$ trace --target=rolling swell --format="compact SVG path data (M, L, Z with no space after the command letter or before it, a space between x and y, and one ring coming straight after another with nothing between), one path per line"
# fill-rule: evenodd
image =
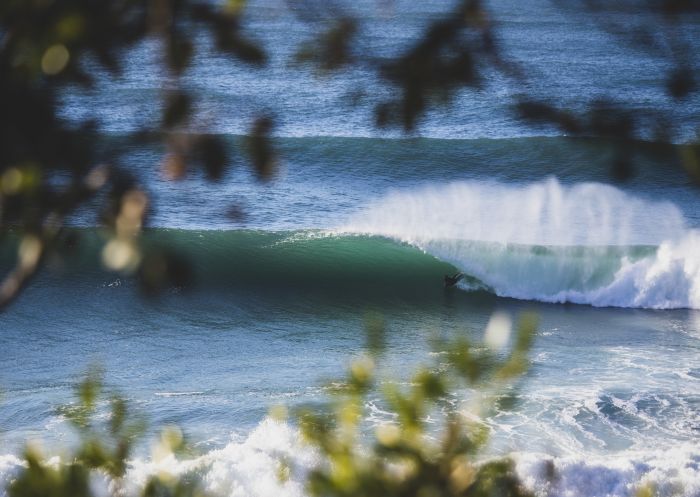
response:
M253 287L259 286L272 290L287 290L295 292L338 292L344 294L374 292L403 294L424 292L432 288L441 288L442 274L456 270L451 266L406 244L397 243L382 237L364 236L339 236L323 231L299 231L279 232L257 231L197 231L163 230L154 236L161 241L172 240L175 247L180 248L195 261L196 271L202 282L232 286Z
M506 181L529 181L553 175L557 175L569 181L611 181L611 159L615 156L616 144L602 140L556 136L522 136L491 138L388 137L366 136L315 136L273 136L273 143L291 173L306 176L318 168L319 172L339 171L379 181L390 178L444 179L445 173L466 174L470 177L484 177ZM682 145L655 145L640 141L635 143L635 176L630 180L633 185L688 187L688 178L679 158L682 152ZM235 151L245 148L246 136L233 134L217 134ZM128 145L129 134L110 133L105 136L105 147ZM295 175L289 175L284 181L295 181ZM242 157L238 159L241 166L246 164ZM160 148L153 151L161 154ZM137 161L140 170L143 164Z
M381 237L363 236L341 236L317 230L275 232L252 230L191 230L158 228L146 230L143 239L144 247L166 248L190 263L193 271L193 291L220 290L224 289L243 292L262 291L270 295L278 293L294 294L303 297L333 293L337 295L370 297L375 295L424 298L442 294L442 278L444 274L457 271L454 267L413 247ZM38 285L69 283L90 280L92 284L105 285L115 282L115 274L106 272L100 261L100 251L104 240L96 229L74 229L80 239L79 249L65 258L60 265L48 263L47 275L37 281ZM7 246L0 256L2 267L9 267L13 257ZM117 275L119 286L131 282L131 278Z
M459 287L468 291L486 291L499 296L558 303L570 302L600 306L659 308L695 308L699 306L697 290L698 272L697 249L700 245L700 235L694 234L674 244L617 246L553 246L439 238L412 242L400 242L384 236L347 234L316 230L308 231L273 232L240 230L216 231L153 229L146 233L144 243L148 246L167 247L192 262L195 287L203 291L222 288L245 292L256 290L272 295L280 292L306 298L329 296L370 299L398 298L421 300L442 298L442 275L460 270L466 275ZM93 278L105 282L114 276L103 271L99 261L100 236L93 230L78 230L83 241L81 251L68 258L61 272L63 276Z
M369 205L392 189L443 183L446 178L483 182L496 181L512 185L529 183L555 174L564 185L587 181L610 182L610 166L616 150L614 145L592 140L557 137L533 137L480 139L403 138L399 139L327 136L274 138L274 146L280 157L279 179L262 189L241 150L246 146L242 136L221 135L230 148L231 166L220 183L198 181L198 171L193 171L193 178L180 182L163 181L160 170L152 165L161 162L163 150L145 146L132 149L123 162L149 189L156 207L150 216L150 226L187 229L226 229L237 228L266 230L328 229L343 223L359 208ZM672 198L692 226L700 227L700 218L696 207L697 193L679 162L681 148L672 146L661 148L637 143L634 149L650 149L633 158L636 174L624 186L625 190L650 198ZM76 214L71 221L75 226L94 226L94 210ZM225 213L232 202L244 213L242 220L233 221ZM127 145L123 136L112 135L107 141L119 148Z

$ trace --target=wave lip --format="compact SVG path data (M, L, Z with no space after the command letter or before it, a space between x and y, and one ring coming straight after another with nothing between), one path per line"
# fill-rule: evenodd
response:
M564 186L553 177L543 181L526 185L507 185L495 183L459 182L410 191L394 192L359 214L339 231L384 236L405 242L457 267L466 274L478 280L498 296L557 303L567 302L603 306L668 309L683 308L700 309L700 232L686 229L684 219L677 207L668 202L654 202L632 196L612 186L593 183Z

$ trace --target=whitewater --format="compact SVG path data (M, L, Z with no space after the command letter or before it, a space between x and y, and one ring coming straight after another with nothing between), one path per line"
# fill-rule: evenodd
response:
M417 247L429 254L452 264L465 274L476 279L499 296L556 303L572 303L604 306L666 309L681 308L700 309L700 231L688 228L680 210L670 202L642 199L609 185L588 182L566 187L553 177L540 182L522 185L512 185L481 181L455 182L406 191L395 191L373 204L339 229L340 232L385 236Z
M198 478L206 492L224 497L306 497L305 479L309 472L322 463L321 457L303 441L303 437L296 429L285 422L266 417L246 438L232 441L222 448L191 459L179 458L172 454L133 459L129 462L125 479L124 495L138 495L150 477L167 475L175 477ZM539 496L589 497L593 496L635 496L640 488L651 487L659 497L684 496L697 496L700 492L700 453L693 444L687 444L664 451L631 451L611 457L593 457L576 455L554 458L545 453L509 453L525 486ZM13 456L0 456L0 482L4 487L25 464L20 458ZM103 477L93 479L94 489L107 496L111 480ZM284 462L290 469L284 480L280 479L279 468ZM46 462L54 467L65 462L58 456ZM553 469L557 473L554 481L550 476ZM0 489L0 495L5 496L5 492Z

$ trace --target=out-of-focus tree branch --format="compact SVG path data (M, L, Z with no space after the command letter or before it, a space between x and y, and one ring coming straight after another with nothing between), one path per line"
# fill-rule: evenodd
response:
M18 247L15 267L6 271L0 287L0 309L13 300L52 251L64 220L77 209L89 204L99 211L107 234L102 256L107 268L138 275L147 295L173 284L188 284L188 264L164 247L144 247L138 240L152 202L146 190L121 168L124 152L133 144L164 144L164 154L158 165L166 178L179 181L195 170L202 170L209 181L223 178L231 161L232 146L191 119L197 112L195 96L180 81L202 49L196 42L198 32L210 37L216 50L230 56L231 63L256 69L269 63L262 41L250 38L245 30L246 1L228 0L214 3L201 0L60 0L48 1L4 0L0 5L0 234L16 233ZM295 48L292 62L313 68L308 77L325 76L359 66L372 71L389 90L378 96L357 90L357 100L373 98L375 124L380 128L395 128L415 133L428 112L450 105L465 90L489 91L487 73L500 73L522 91L512 110L515 117L527 123L557 127L566 135L601 138L616 145L617 152L611 167L613 179L624 180L634 174L634 153L640 140L665 144L673 142L677 111L698 94L698 64L685 28L700 14L698 0L629 0L618 2L555 0L560 9L596 20L602 31L612 34L622 43L665 60L668 70L662 78L671 106L641 111L609 99L591 101L585 110L567 109L554 100L528 92L531 79L526 62L511 60L499 41L497 13L481 0L462 0L438 18L428 22L423 34L393 55L380 57L362 48L363 23L343 1L288 0L289 8L313 27L316 36ZM101 147L100 128L89 118L72 124L61 118L60 93L91 87L104 74L119 78L124 60L142 43L149 41L160 51L152 70L165 76L169 85L162 93L162 116L117 146ZM250 124L250 133L242 148L259 180L266 181L274 175L277 160L270 137L275 124L268 108ZM681 146L681 162L694 179L698 177L696 145ZM138 212L138 229L124 231L119 228L132 208ZM111 164L100 185L91 180L98 164ZM55 183L58 176L70 181Z

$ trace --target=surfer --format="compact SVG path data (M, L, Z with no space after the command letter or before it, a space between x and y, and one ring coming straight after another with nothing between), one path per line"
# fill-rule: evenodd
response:
M444 278L444 285L447 289L447 287L451 287L457 284L464 276L462 273L458 272L453 276L445 275Z

